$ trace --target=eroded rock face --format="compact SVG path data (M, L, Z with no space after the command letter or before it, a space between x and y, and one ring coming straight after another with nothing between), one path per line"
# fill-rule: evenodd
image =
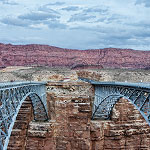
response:
M77 71L77 73L78 77L82 78L86 78L91 80L100 81L111 81L112 79L112 77L108 74L104 72L97 72L93 70L80 70L82 71Z
M115 68L149 68L150 64L150 52L148 51L138 51L127 49L107 48L103 49L91 50L76 50L66 49L44 45L34 45L36 44L28 45L18 45L4 44L0 44L0 67L15 66L28 66L32 65L39 66L48 66L52 67L53 66L68 67L74 69L88 69Z
M33 121L33 112L32 103L28 96L22 105L18 114L14 125L11 134L9 141L9 143L7 149L8 150L24 150L26 149L26 145L27 135L28 137L27 133L29 128L29 124L32 119Z
M91 121L91 132L92 148L93 150L110 149L128 149L133 150L140 149L149 150L150 148L150 128L148 124L144 119L140 113L128 100L122 99L114 106L113 110L111 120L107 121Z

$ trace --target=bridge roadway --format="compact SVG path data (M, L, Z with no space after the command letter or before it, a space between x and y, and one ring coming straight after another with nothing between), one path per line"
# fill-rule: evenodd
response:
M34 112L34 120L37 121L44 121L48 120L48 114L46 96L46 83L44 82L8 82L6 83L0 83L0 150L6 150L8 145L10 136L18 113L21 106L27 97L29 97L32 103L33 108ZM94 85L95 87L95 97L93 105L92 115L92 119L110 119L111 117L112 110L114 106L119 99L124 97L126 99L130 101L139 111L145 119L150 126L150 84L138 83L116 82L98 82L91 80L83 78L80 78L81 80L86 81Z
M2 82L4 83L0 83L0 150L6 150L8 145L10 136L18 113L20 108L21 108L22 103L24 102L27 97L29 97L32 102L32 104L34 112L34 120L37 121L43 121L48 120L47 110L46 91L46 83L44 82Z
M106 120L111 118L112 110L117 101L121 98L124 98L131 102L137 109L141 114L150 126L150 83L138 83L120 82L100 82L83 78L79 78L82 80L91 83L95 88L95 97L93 105L92 115L92 119L106 119Z

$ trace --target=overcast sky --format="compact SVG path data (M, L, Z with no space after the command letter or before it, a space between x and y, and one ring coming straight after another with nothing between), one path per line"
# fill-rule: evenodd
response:
M79 49L92 49L113 47L120 48L128 48L140 50L150 50L150 0L58 0L0 0L0 43L25 44L44 44L51 45L64 48Z

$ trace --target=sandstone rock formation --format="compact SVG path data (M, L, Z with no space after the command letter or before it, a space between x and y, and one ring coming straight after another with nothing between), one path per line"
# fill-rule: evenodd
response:
M0 66L1 68L9 66L48 66L52 67L55 66L64 67L68 67L74 69L92 68L96 69L107 68L143 68L147 69L150 68L150 52L148 51L140 51L128 49L107 48L103 49L83 50L76 50L66 49L45 45L38 45L34 44L28 45L18 45L4 44L0 44Z

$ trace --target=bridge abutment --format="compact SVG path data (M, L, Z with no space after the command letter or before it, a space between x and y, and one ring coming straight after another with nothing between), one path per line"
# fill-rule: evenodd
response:
M93 88L90 84L82 82L63 82L51 83L49 82L47 87L48 91L47 100L48 98L48 106L50 111L49 114L51 115L50 118L55 121L55 134L53 135L55 139L56 149L59 150L69 150L74 149L78 150L79 149L88 150L91 148L90 145L90 118L92 113L91 104L93 96Z

